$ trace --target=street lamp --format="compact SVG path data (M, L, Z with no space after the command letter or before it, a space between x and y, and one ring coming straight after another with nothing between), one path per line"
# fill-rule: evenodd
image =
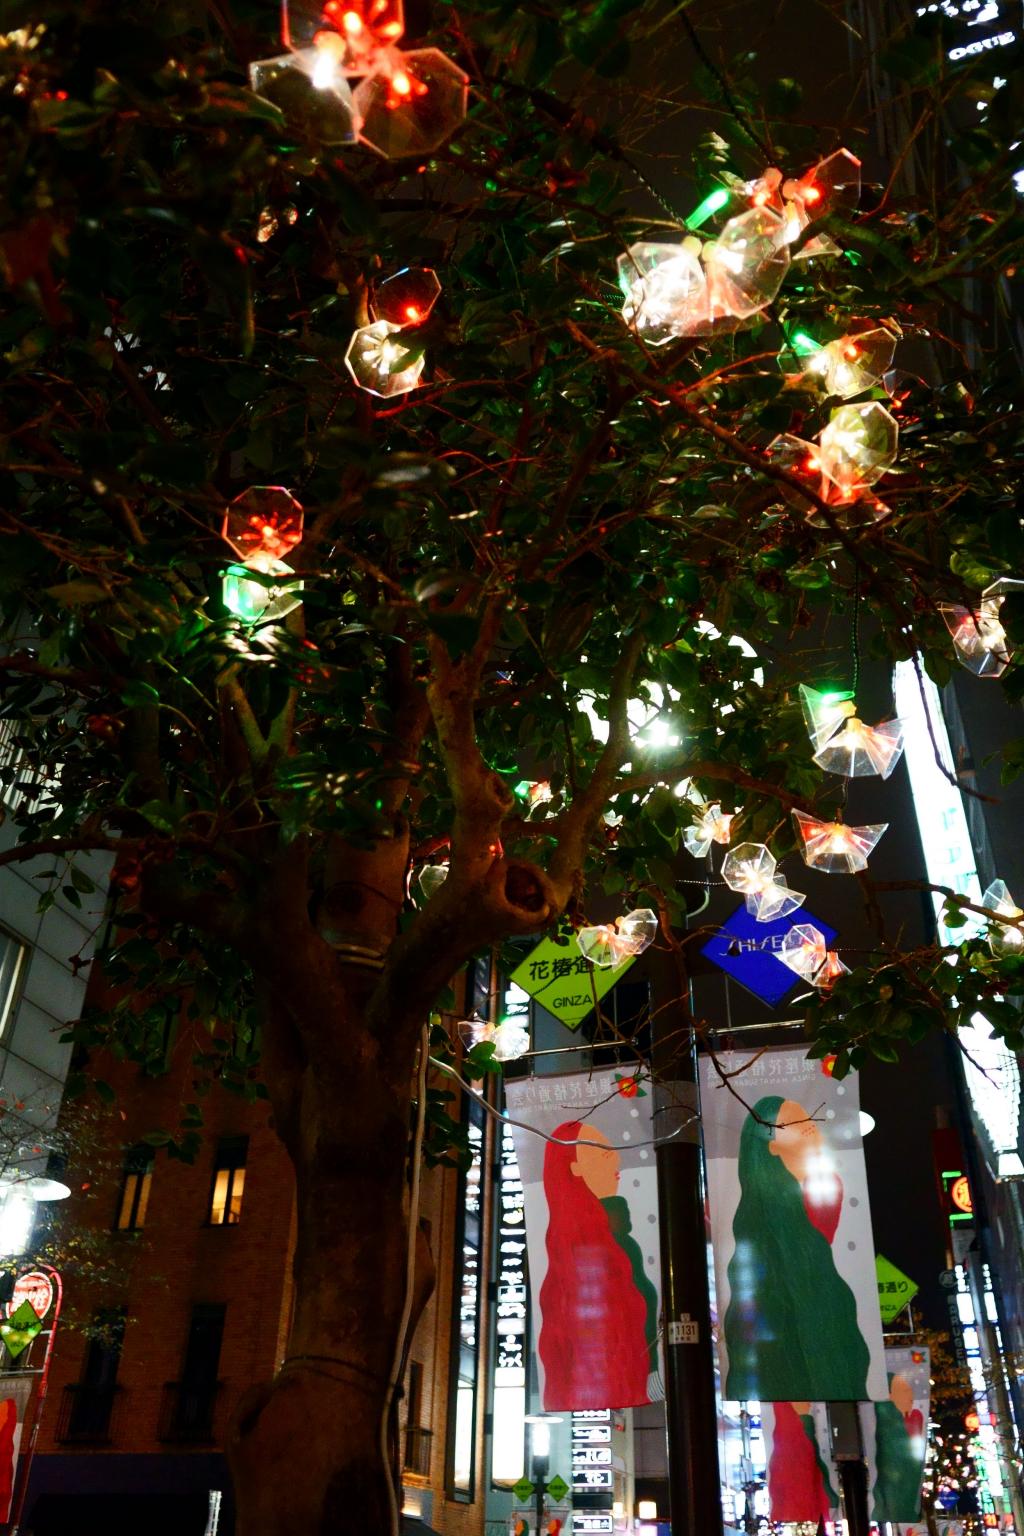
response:
M550 1468L550 1425L563 1422L561 1416L545 1415L525 1415L525 1421L531 1427L531 1477L535 1484L536 1536L542 1536L545 1490Z
M637 1507L637 1514L640 1521L657 1521L657 1505L655 1500L639 1500Z

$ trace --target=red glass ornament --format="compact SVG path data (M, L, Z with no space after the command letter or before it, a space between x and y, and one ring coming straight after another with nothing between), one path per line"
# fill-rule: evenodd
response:
M435 272L428 268L406 268L379 284L373 298L374 318L386 320L404 327L418 325L428 318L441 292L441 285Z
M222 531L223 538L244 562L281 560L300 543L303 535L303 509L299 502L282 486L254 486L241 493L225 510Z

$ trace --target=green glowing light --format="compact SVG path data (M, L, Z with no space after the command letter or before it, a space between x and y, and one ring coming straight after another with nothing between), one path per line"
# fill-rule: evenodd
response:
M806 332L798 331L790 338L790 346L793 352L800 356L811 355L821 350L821 344Z
M714 190L703 200L689 217L687 221L687 226L692 229L699 228L714 214L726 206L730 199L730 194L728 190L720 187Z

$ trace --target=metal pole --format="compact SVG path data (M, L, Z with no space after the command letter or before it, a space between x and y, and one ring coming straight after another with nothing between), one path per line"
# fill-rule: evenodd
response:
M532 1473L535 1480L536 1516L536 1531L535 1536L542 1536L544 1512L544 1502L546 1481L549 1469L549 1455L542 1456L534 1455L532 1462Z
M867 1505L867 1468L862 1460L845 1459L838 1463L844 1514L849 1528L849 1536L869 1536L870 1529Z
M666 1398L672 1536L722 1536L723 1520L717 1437L717 1413L711 1333L702 1151L695 1124L691 1138L684 1132L656 1149L660 1222L663 1306L665 1324ZM696 1056L692 1031L688 1047L673 1063L678 1090L676 1102L687 1097L694 1106L697 1100ZM674 1131L672 1110L664 1108L657 1121L660 1135ZM681 1115L693 1113L684 1104Z

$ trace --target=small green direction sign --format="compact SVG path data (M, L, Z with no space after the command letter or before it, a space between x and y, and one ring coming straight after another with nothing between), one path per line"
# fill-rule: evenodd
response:
M556 1474L546 1485L547 1491L553 1499L559 1502L564 1499L565 1495L569 1492L569 1486L560 1475Z
M531 1497L535 1491L535 1485L523 1476L512 1488L512 1492L516 1500L522 1503L527 1502Z
M919 1288L915 1282L881 1254L876 1254L876 1272L880 1311L883 1324L889 1324L909 1303L917 1293Z
M576 1029L594 1006L622 977L633 962L632 956L617 967L595 967L578 950L567 935L563 939L544 938L529 954L511 975L510 980L569 1028Z

